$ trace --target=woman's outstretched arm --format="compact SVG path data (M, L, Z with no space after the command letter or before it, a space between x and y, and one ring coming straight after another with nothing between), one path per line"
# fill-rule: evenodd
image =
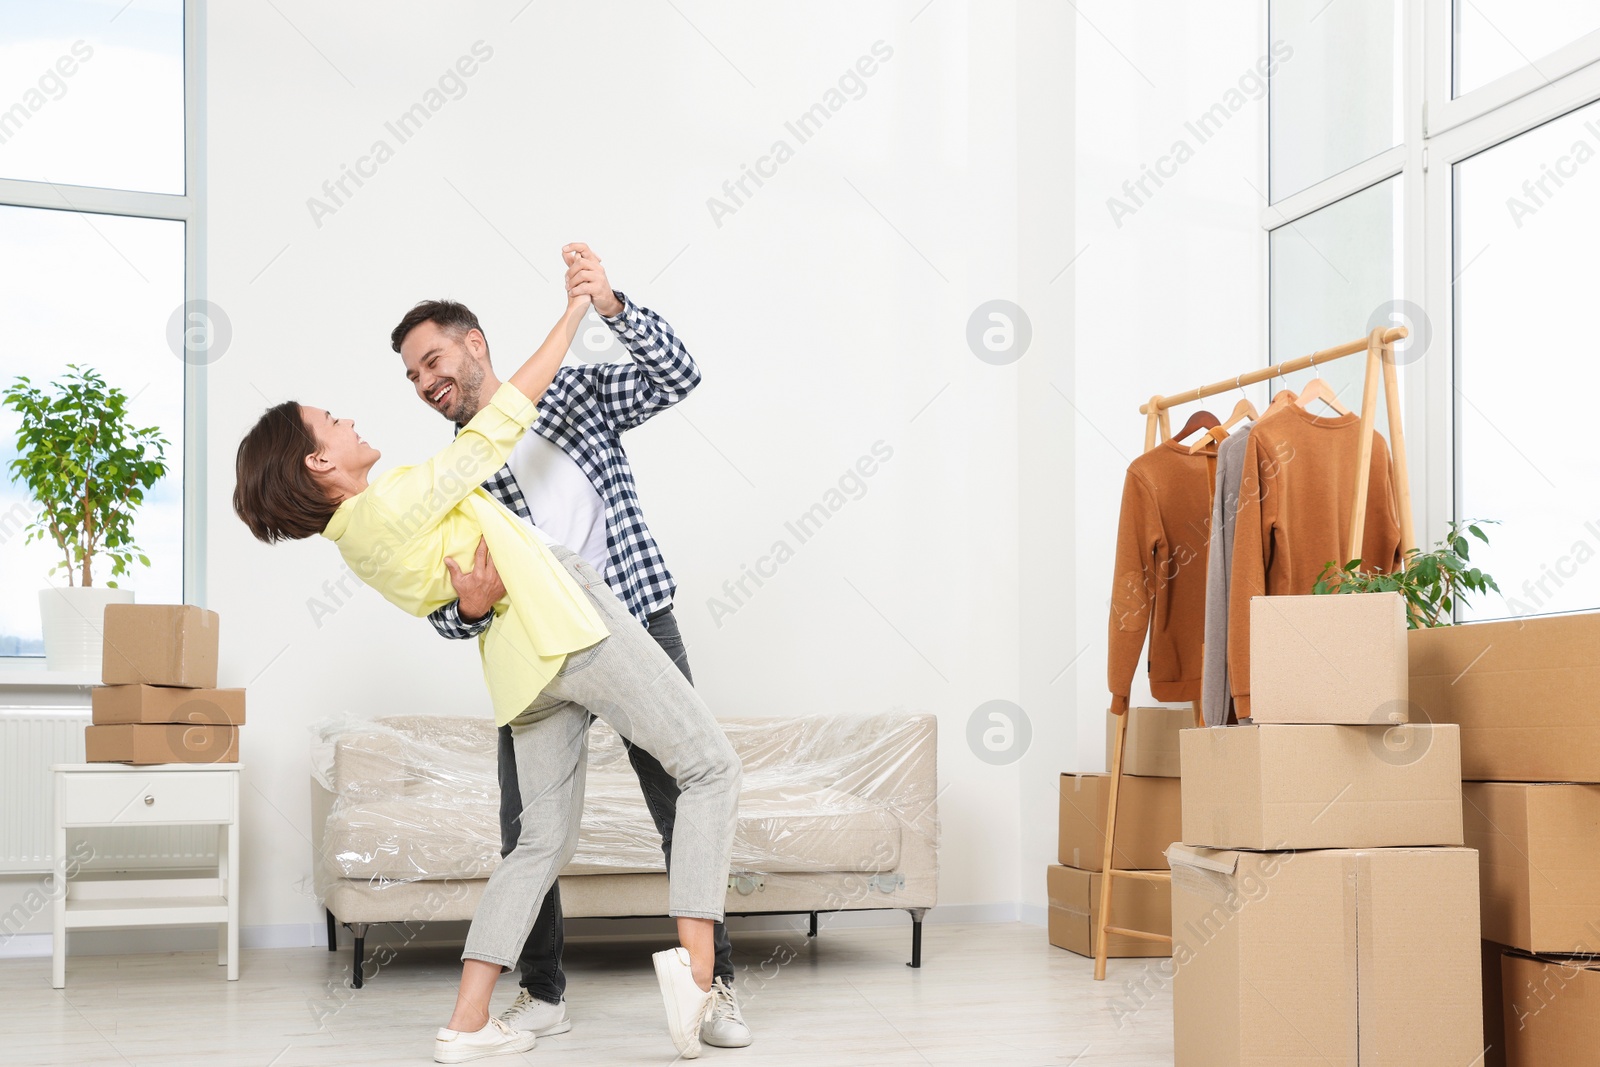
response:
M536 404L550 384L592 299L585 294L569 298L567 307L543 344L509 379L510 391L502 387L439 454L413 467L397 469L379 478L364 496L377 506L374 514L386 522L385 538L405 541L431 529L452 508L501 467L536 416Z
M591 298L587 293L576 296L569 296L567 308L544 342L507 381L530 400L537 404L553 380L572 342L579 324L591 304Z

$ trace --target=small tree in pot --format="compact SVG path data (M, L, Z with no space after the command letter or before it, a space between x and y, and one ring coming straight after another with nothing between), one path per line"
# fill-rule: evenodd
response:
M27 529L26 542L51 541L61 554L50 573L64 573L71 591L51 589L41 591L41 610L45 613L46 653L52 669L91 669L99 663L100 616L107 600L132 600L131 594L87 593L95 580L95 562L110 562L110 574L102 588L116 589L115 578L126 574L135 560L148 567L149 561L132 540L133 515L144 502L145 492L169 472L165 457L169 443L156 427L131 426L127 411L128 397L91 369L70 363L67 371L44 391L22 375L0 395L0 402L22 416L16 438L18 457L10 462L11 477L26 487L41 511Z

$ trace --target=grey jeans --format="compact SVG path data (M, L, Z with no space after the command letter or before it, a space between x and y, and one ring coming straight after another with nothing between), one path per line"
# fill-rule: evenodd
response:
M518 961L521 985L532 997L554 1005L562 1000L568 981L561 964L564 952L564 923L559 879L546 895ZM636 744L625 745L649 812L662 840L662 847L668 872L672 864L672 836L679 791L675 781L652 755ZM505 725L497 730L497 773L500 788L501 856L510 855L520 835L522 806L511 727ZM685 644L670 605L647 616L646 630L692 685L694 681ZM715 951L714 975L731 987L735 980L731 941L724 923L716 923L713 936Z
M576 849L583 802L588 727L591 713L655 756L679 786L668 912L674 916L722 920L742 772L737 756L705 704L669 658L610 591L604 580L579 556L560 546L551 546L556 558L583 588L611 635L596 644L568 656L560 672L511 726L523 810L518 844L491 876L470 929L462 956L513 968L547 892Z

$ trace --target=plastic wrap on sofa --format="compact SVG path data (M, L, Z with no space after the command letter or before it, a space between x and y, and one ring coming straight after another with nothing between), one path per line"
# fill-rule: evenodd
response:
M933 717L892 713L880 715L729 719L721 722L743 765L744 778L730 874L746 891L769 875L782 875L784 884L815 875L836 893L840 874L857 875L865 894L888 884L874 878L900 869L905 856L932 853L937 845ZM432 716L400 716L371 720L345 719L317 727L313 776L333 797L321 836L317 886L324 898L335 881L358 882L368 891L428 881L474 880L489 877L501 857L495 727L485 719ZM584 811L578 851L562 875L658 873L664 870L661 839L648 813L624 743L608 725L597 721L591 726Z

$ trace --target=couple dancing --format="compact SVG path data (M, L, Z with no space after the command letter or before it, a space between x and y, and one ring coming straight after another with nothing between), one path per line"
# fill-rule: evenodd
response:
M691 684L686 655L671 608L674 585L642 516L620 434L680 400L700 380L697 367L664 320L613 291L596 254L582 243L565 245L567 307L543 344L503 384L495 377L483 331L469 309L451 302L424 302L407 313L390 338L419 397L458 427L454 440L427 462L368 478L381 453L358 436L352 421L291 401L270 408L239 444L234 508L256 537L268 543L320 534L332 540L355 573L392 603L431 622L447 638L477 637L497 724L503 850L469 930L455 1012L435 1040L435 1060L453 1063L533 1048L537 1037L567 1032L558 874L575 851L583 805L587 731L593 716L606 720L623 737L663 843L680 946L653 955L674 1044L686 1059L699 1055L701 1041L727 1048L752 1041L733 997L731 949L722 921L741 774L738 757ZM590 305L629 349L632 362L557 369ZM488 1009L498 975L520 964L523 986L512 1008L496 1019Z

